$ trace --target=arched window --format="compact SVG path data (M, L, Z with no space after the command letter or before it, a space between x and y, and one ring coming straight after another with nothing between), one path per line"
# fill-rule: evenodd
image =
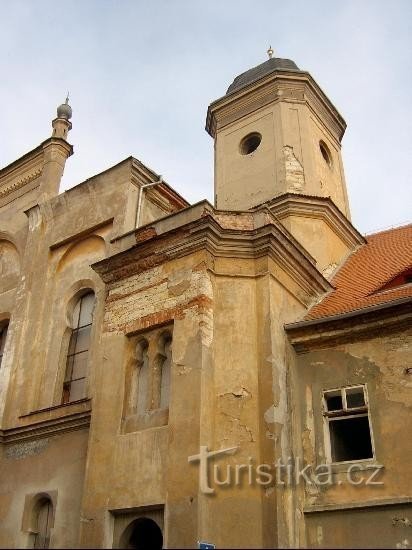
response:
M143 339L138 342L136 350L136 355L137 393L136 391L137 399L137 414L144 414L146 410L150 408L150 405L148 397L149 391L149 379L150 373L149 368L148 347L148 343L146 339Z
M63 389L62 403L66 403L76 401L86 397L86 385L90 345L90 341L95 301L95 294L90 290L79 299L74 308L72 318L72 329L66 363L66 371Z
M44 498L38 502L37 507L36 528L36 532L34 538L34 548L43 548L41 549L49 548L50 538L50 531L52 520L53 506L51 500L48 498Z
M8 323L6 323L1 326L0 327L0 368L2 363L4 352L6 342L8 326Z
M159 409L167 409L169 406L170 384L171 372L172 337L168 331L161 336L160 343L160 390Z

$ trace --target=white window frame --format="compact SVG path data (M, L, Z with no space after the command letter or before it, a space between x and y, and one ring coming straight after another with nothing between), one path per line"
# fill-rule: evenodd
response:
M335 388L330 388L322 390L322 399L323 419L325 451L326 459L328 463L336 465L358 463L368 463L376 461L375 447L373 433L367 388L366 384L356 384L352 385L342 386ZM346 461L332 461L331 436L329 425L331 421L338 421L342 419L360 418L366 416L368 419L370 436L371 440L372 457L359 459L354 459ZM348 408L347 403L346 394L347 390L356 389L362 388L363 392L365 405L360 407L354 407ZM342 401L343 408L335 411L328 411L327 406L326 395L333 392L340 393Z

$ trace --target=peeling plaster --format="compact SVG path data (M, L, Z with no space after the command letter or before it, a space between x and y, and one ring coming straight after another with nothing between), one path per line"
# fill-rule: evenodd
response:
M184 366L178 366L177 371L177 375L179 375L179 376L188 374L193 370L191 369L193 368L182 365Z
M296 157L293 151L293 147L286 144L283 148L284 157L285 161L285 176L287 188L288 191L302 191L305 184L304 171L302 165Z
M17 444L6 447L5 454L6 458L18 460L21 459L38 454L39 454L48 447L49 443L49 439L41 439Z
M226 436L222 438L222 441L236 441L238 444L242 441L255 442L255 439L253 435L252 429L245 424L241 423L239 418L236 417L224 412L221 413L228 418L228 422L232 425L229 429L230 433Z
M170 295L174 296L178 296L182 294L190 287L191 281L191 270L180 270L171 273L168 278L167 285L168 290Z
M228 392L222 393L217 396L222 397L223 397L227 395L232 396L236 398L250 398L251 394L247 389L242 386L239 390L234 390L230 392Z

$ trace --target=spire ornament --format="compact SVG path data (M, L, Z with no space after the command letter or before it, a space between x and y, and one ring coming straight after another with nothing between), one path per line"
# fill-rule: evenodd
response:
M57 109L57 117L63 119L70 120L72 116L72 110L68 102L69 102L69 93L68 91L66 98L65 103L61 104Z
M270 60L273 57L274 51L272 48L272 47L270 44L268 51L267 49L267 53Z

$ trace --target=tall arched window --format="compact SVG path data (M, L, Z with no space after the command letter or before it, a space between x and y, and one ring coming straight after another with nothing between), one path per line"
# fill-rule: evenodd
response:
M171 372L172 339L171 335L167 332L162 336L161 341L161 350L160 373L160 401L159 405L160 409L167 409L169 406L170 384Z
M86 397L86 386L90 345L90 341L95 301L95 296L93 292L89 291L80 298L74 307L72 319L72 329L66 363L66 372L64 381L62 402L65 403L76 401Z
M149 377L150 373L149 368L148 347L148 343L146 339L143 339L138 342L136 351L137 365L136 363L137 375L137 414L144 414L146 410L150 408L149 398Z
M44 498L39 502L37 506L36 531L34 541L34 548L44 549L49 548L50 538L50 531L52 519L53 507L52 503L49 498Z
M0 368L2 363L4 352L6 342L8 326L8 323L3 324L5 325L0 326Z

